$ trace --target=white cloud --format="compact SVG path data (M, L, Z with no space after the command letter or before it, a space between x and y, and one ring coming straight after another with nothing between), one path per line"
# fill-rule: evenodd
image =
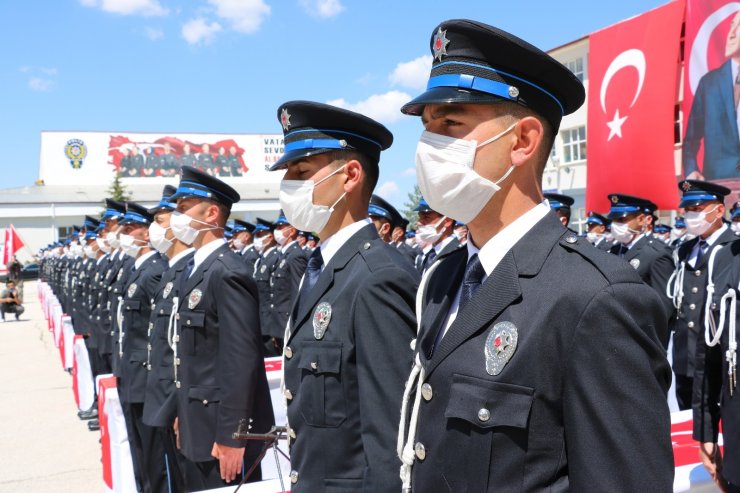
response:
M79 0L80 4L87 7L92 7L99 8L106 12L122 15L162 16L168 15L169 11L160 4L158 0Z
M300 0L300 4L303 8L306 11L311 15L322 18L329 18L334 17L346 9L339 0Z
M162 29L158 28L149 27L145 27L144 32L145 36L152 41L156 41L164 38L164 33Z
M19 68L19 71L22 73L27 73L31 71L33 67L25 65Z
M339 99L328 101L328 104L348 109L367 116L383 123L392 123L399 120L403 115L400 111L401 106L411 99L409 95L401 91L394 90L381 94L372 95L366 99L355 103L350 103L343 99Z
M42 73L48 76L56 76L58 72L56 68L50 67L39 67L38 70Z
M416 171L415 167L411 167L404 169L401 174L403 175L401 176L414 176L416 175Z
M398 185L392 181L387 181L378 186L375 192L378 195L386 199L388 199L399 195L400 190Z
M252 34L258 31L265 17L271 14L271 7L262 0L208 0L210 4L216 8L216 15L221 18L227 20L235 31L247 34Z
M420 90L425 89L432 64L432 55L424 55L410 61L397 64L394 70L389 76L389 81L394 85L398 85L413 89Z
M31 77L29 80L28 85L31 90L39 92L49 92L53 90L56 84L55 80L38 77Z
M200 44L198 43L208 44L213 40L216 34L222 30L221 25L217 22L212 22L209 24L204 18L198 18L189 21L182 26L181 32L184 39L190 44Z

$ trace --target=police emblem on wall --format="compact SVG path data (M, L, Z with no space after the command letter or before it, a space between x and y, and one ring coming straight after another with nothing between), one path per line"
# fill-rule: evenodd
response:
M319 340L323 339L330 322L332 313L332 306L327 302L322 302L317 306L313 316L313 326L315 339Z
M495 324L487 337L484 350L486 362L486 370L488 374L494 376L500 374L503 369L513 355L516 349L518 341L518 332L516 326L510 322L506 321Z
M82 166L87 155L87 148L84 142L80 139L70 139L65 146L65 155L70 160L70 164L73 169L80 169Z
M202 298L202 291L199 289L194 289L190 294L188 301L188 309L192 310L193 309L198 305Z

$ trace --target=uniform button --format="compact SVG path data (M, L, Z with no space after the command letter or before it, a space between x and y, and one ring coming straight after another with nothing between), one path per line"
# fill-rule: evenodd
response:
M208 405L208 400L205 399L202 401L204 405Z
M316 370L318 369L318 363L314 361L315 362L311 362L310 365L311 369L315 371Z
M179 342L180 338L180 336L179 335L175 335L173 338L174 342Z
M177 389L181 388L181 382L179 381L175 381L176 388L179 388Z
M152 367L151 364L147 364L147 370L151 371Z
M286 346L284 352L286 359L291 359L293 355L293 353L292 349L288 346Z
M180 318L180 314L178 314L180 313L176 314L176 319L179 320Z
M695 322L691 321L686 325L690 328L693 328L695 324L693 323Z
M164 310L162 309L161 308L159 313L161 314L164 314Z
M298 482L299 476L298 472L294 470L293 469L290 473L290 480L292 484L296 484Z
M112 330L110 333L111 336L114 336L115 334L114 330L113 332Z
M717 307L716 303L712 303L710 306L711 311L712 310L716 310L717 308Z
M272 304L270 304L270 308L273 309L274 307L274 305Z
M485 408L481 408L478 412L478 419L482 422L487 422L490 418L490 412L489 410Z
M365 244L364 242L363 248L366 250L370 249L371 245L371 243L370 242L366 242Z
M416 457L420 460L422 461L424 460L426 456L426 452L425 447L421 442L417 442L414 448Z
M151 305L151 310L154 310L156 306L153 302Z
M696 270L695 272L694 270L694 275L697 277L701 275L701 270Z
M425 401L429 401L432 399L433 395L433 390L431 385L427 383L423 383L421 390L422 396L423 397Z
M577 240L576 236L570 236L566 238L565 241L570 244L573 244L577 242Z
M191 321L189 320L187 320L186 323L186 325L189 325L187 326L191 325Z
M410 347L412 351L415 351L416 345L416 339L412 339L410 342Z
M689 309L691 310L695 310L696 306L694 303L692 303L689 305Z
M180 358L176 358L175 361L175 365L179 366L181 363L181 362Z
M698 293L698 287L693 287L691 290L691 292L695 294Z
M150 352L152 349L152 348L151 344L149 344L148 343L147 348Z
M290 389L285 389L284 394L285 398L289 401L291 401L293 398L292 391L291 393Z

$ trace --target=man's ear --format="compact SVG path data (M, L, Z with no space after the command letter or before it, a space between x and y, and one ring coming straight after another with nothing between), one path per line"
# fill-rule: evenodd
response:
M364 171L359 161L353 159L345 162L344 174L347 178L344 187L344 192L350 193L359 187L361 187L364 175Z
M523 117L517 124L513 130L517 138L516 142L512 148L511 155L511 161L514 166L520 166L530 161L536 157L543 140L544 128L542 124L537 118L531 117Z

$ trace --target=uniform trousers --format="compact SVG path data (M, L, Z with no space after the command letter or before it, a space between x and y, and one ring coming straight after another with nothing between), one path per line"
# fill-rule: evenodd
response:
M675 374L676 384L676 390L675 388L677 403L680 410L692 409L693 378L691 377Z
M221 479L219 460L214 460L203 462L192 462L188 461L187 466L184 472L186 491L191 492L237 485L241 482L243 475L250 468L252 464L247 462L243 462L242 470L231 483L227 483ZM262 480L261 466L257 466L245 483L257 482Z
M139 490L145 493L153 493L168 492L164 441L159 439L156 428L148 426L143 423L143 403L121 402L125 418L135 477Z

